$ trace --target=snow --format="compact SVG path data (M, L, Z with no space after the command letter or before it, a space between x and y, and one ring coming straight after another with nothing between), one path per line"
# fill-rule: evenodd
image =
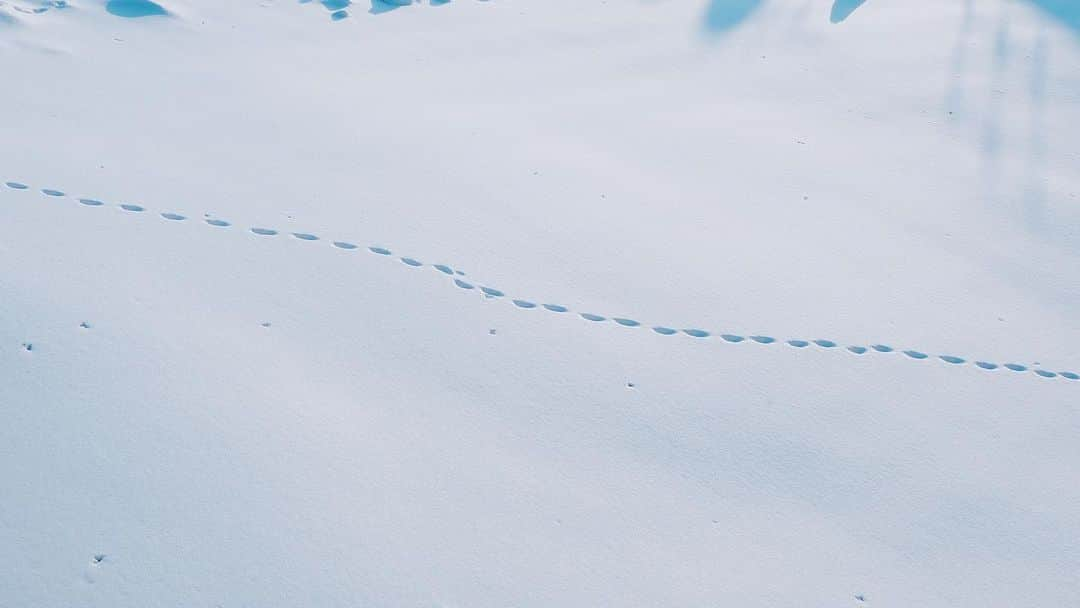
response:
M32 606L1066 606L1080 593L1080 442L1080 227L1080 10L1057 0L910 3L894 0L494 1L410 2L0 1L0 481L0 608Z

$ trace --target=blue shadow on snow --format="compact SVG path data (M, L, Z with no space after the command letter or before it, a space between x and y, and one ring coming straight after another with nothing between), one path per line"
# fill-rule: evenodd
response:
M1061 22L1075 32L1080 33L1080 0L1026 0L1026 2L1034 6L1053 18Z
M722 33L737 26L759 8L764 0L711 0L704 16L704 27L707 32L717 34Z
M866 2L866 0L835 0L830 13L830 21L835 24L843 21L849 17L853 12Z
M1080 33L1080 0L1023 0L1053 19L1060 22L1067 27L1075 32ZM833 23L840 23L846 19L868 0L834 0L829 20ZM710 12L718 6L733 3L720 0L714 0ZM735 25L737 21L730 24Z
M411 4L411 0L371 0L371 7L368 13L375 14L379 14L391 11L401 7L402 6L407 6Z
M140 17L168 15L168 11L158 4L149 0L109 0L106 5L107 12L114 15L127 18L136 18Z

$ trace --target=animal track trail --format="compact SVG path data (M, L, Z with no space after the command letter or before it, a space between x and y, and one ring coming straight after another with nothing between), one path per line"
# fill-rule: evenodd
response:
M1015 362L997 363L950 354L932 354L916 349L899 349L885 343L842 345L830 339L818 338L810 340L798 338L784 339L762 334L746 335L728 332L715 332L695 327L681 328L665 324L647 325L631 317L602 315L595 312L576 311L576 316L592 325L611 323L627 330L646 330L660 337L684 336L703 341L711 340L731 345L735 348L782 346L798 350L813 349L845 353L856 356L876 355L898 357L904 360L926 364L936 363L953 368L971 367L982 372L1029 374L1039 378L1080 381L1080 374L1072 371L1056 371ZM520 311L543 311L558 314L575 312L561 304L508 296L504 290L464 279L466 273L447 264L423 262L413 257L396 255L391 249L382 245L374 244L366 247L367 254L400 262L404 268L417 269L429 266L449 280L452 286L462 290L478 293L486 300L506 300ZM251 238L278 240L285 237L315 245L325 243L332 249L352 254L365 248L351 241L324 239L319 235L305 232L284 232L266 226L252 226L240 231L226 230L235 226L231 221L206 216L201 224L221 233L246 234ZM95 198L75 198L76 204L92 209L112 208L124 214L144 215L148 208L132 203L110 204ZM34 191L29 185L18 181L4 181L1 190L25 197ZM172 211L164 211L157 214L161 221L172 223L188 223L189 216ZM70 198L64 191L43 187L37 192L49 201ZM34 349L30 343L22 346L28 353Z

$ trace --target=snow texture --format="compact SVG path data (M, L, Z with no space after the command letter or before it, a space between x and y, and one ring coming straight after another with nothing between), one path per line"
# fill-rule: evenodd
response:
M1080 591L1080 155L1080 6L1063 0L912 2L885 0L412 1L0 0L0 608L231 606L506 606L975 607L1072 606Z

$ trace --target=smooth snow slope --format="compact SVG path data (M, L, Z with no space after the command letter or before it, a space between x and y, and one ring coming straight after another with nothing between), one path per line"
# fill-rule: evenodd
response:
M1050 0L912 3L899 0L496 1L390 5L380 2L0 1L0 607L137 606L1068 606L1080 593L1080 348L1080 27L1070 7Z

